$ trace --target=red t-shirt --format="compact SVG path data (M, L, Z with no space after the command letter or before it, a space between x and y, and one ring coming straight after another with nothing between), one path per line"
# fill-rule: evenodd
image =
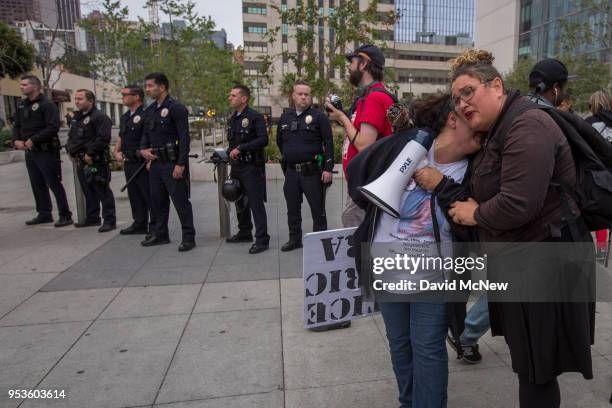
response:
M382 83L375 83L369 88L367 96L358 100L355 111L350 119L357 130L360 130L361 124L366 123L376 128L378 132L378 138L384 137L392 134L392 127L386 116L387 109L394 103L392 97L380 91L370 92L371 88L385 88ZM342 152L343 161L342 159L344 173L346 178L346 169L348 164L359 152L349 140L347 135L345 135Z

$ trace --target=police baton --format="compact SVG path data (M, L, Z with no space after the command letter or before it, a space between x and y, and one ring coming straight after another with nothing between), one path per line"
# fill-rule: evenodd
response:
M125 191L125 190L128 186L138 175L146 165L148 161L144 161L127 181L125 185L120 189L121 192ZM200 157L196 154L195 154L187 156L190 158L196 158Z

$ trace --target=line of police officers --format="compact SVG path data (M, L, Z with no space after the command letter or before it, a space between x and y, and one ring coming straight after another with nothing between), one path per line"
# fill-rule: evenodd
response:
M123 102L129 109L122 115L118 141L113 152L116 161L123 161L133 221L130 226L120 231L123 235L146 234L142 246L153 246L169 243L168 222L170 200L176 209L182 228L182 240L178 251L187 251L196 247L192 207L189 198L189 141L188 112L185 106L169 96L169 81L162 72L145 76L145 92L155 102L143 109L144 92L138 86L130 85L122 89ZM309 85L298 81L293 88L292 98L293 106L282 115L278 125L277 143L282 155L281 164L285 175L284 192L288 207L289 241L282 246L282 252L302 247L301 213L302 193L311 207L314 231L326 230L327 226L325 211L325 189L332 181L333 143L330 123L325 114L313 107ZM228 99L233 111L228 124L229 154L231 166L230 177L239 181L243 193L236 203L239 231L226 242L252 242L253 219L255 226L255 242L248 251L253 254L268 250L270 237L267 232L265 166L264 148L269 144L264 116L249 107L250 89L240 84L232 89ZM60 145L58 136L59 114L56 106L42 94L40 81L34 76L24 76L19 84L25 97L16 112L13 138L17 149L26 150L26 164L36 203L37 216L25 224L34 225L53 221L49 189L55 194L60 216L55 226L62 227L73 223L61 179ZM75 92L75 104L78 110L71 122L66 149L70 157L76 164L77 175L86 200L86 218L75 227L101 226L97 231L106 232L117 228L114 198L110 185L110 161L111 119L96 108L95 96L90 90L80 89Z

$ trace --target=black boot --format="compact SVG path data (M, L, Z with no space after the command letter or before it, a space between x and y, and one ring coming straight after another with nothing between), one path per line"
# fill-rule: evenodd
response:
M29 226L53 222L53 218L49 216L50 217L43 217L39 215L36 216L36 217L32 219L25 222L25 224Z

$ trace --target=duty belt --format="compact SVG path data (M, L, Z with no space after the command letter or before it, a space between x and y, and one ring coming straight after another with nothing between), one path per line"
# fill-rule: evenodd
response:
M152 152L160 161L167 162L176 162L178 159L177 150L176 146L172 143L168 143L162 147L153 147Z
M304 162L302 163L288 164L288 167L298 172L310 172L312 171L319 170L318 164L315 162Z
M133 151L126 151L122 152L124 157L125 161L132 162L141 162L144 160L140 154L141 153L137 150Z

